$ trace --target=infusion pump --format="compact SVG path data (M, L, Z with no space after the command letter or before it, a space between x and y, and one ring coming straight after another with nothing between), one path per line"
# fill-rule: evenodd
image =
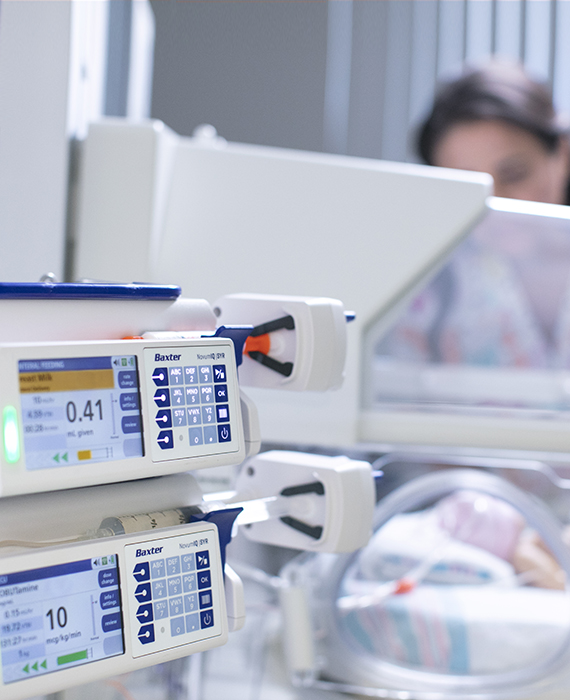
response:
M54 289L63 299L28 298L29 286L4 299L0 289L0 352L0 497L0 698L18 700L171 660L226 643L228 633L244 624L243 584L225 561L225 549L237 527L248 525L243 532L255 541L315 551L352 551L366 542L371 531L375 482L368 462L286 452L264 453L257 458L260 440L256 409L239 384L296 390L326 390L342 383L347 317L340 301L325 299L239 295L222 298L213 310L203 301L138 297L125 305L123 288L120 306L114 306L108 284L100 297L76 284L66 296L65 285ZM241 473L232 492L203 495L192 472L198 469L241 465ZM117 309L127 310L125 338L120 337ZM36 327L37 341L30 340L30 325Z
M208 522L153 532L74 544L12 557L6 562L0 561L0 626L2 678L1 695L5 700L27 697L127 672L221 645L227 640L228 633L223 574L216 526Z
M171 341L141 340L13 345L0 346L0 396L3 424L3 455L0 482L1 495L52 490L119 481L242 462L246 454L236 362L233 342L228 337Z

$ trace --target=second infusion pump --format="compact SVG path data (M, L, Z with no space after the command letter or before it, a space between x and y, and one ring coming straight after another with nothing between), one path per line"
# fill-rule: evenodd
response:
M2 447L0 477L0 495L4 496L113 482L209 467L239 464L246 456L234 346L230 339L212 337L178 341L129 340L68 343L12 344L0 346L0 388L2 423Z
M15 556L3 563L0 579L0 687L4 700L15 700L130 671L221 645L227 640L228 631L222 569L216 525L208 523L196 524L77 544Z

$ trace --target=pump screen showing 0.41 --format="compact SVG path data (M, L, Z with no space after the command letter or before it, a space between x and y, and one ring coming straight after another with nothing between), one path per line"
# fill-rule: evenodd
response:
M106 556L0 575L0 645L3 683L7 684L62 670L124 653L124 645L117 554L111 554Z
M62 467L70 465L124 459L143 455L139 379L136 356L116 356L19 360L19 381L26 469L31 470Z

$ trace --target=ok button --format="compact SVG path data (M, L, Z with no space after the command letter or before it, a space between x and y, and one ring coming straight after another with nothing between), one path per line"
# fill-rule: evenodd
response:
M227 385L217 385L214 389L215 395L215 399L216 403L224 403L228 401L228 390Z
M198 573L198 588L200 589L211 588L211 579L210 570L205 570L207 571L202 571Z

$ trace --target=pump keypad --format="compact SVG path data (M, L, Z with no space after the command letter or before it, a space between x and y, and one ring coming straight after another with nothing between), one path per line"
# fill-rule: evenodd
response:
M194 347L157 350L145 349L145 359L150 368L147 372L147 386L152 397L152 413L154 420L151 448L154 462L237 451L239 447L234 424L239 411L239 392L233 350L230 346Z
M125 552L130 578L127 584L131 611L131 631L134 642L133 656L138 656L206 638L219 633L220 605L217 584L221 576L221 566L213 544L216 532L210 531L204 535L200 533L163 539L126 547Z

